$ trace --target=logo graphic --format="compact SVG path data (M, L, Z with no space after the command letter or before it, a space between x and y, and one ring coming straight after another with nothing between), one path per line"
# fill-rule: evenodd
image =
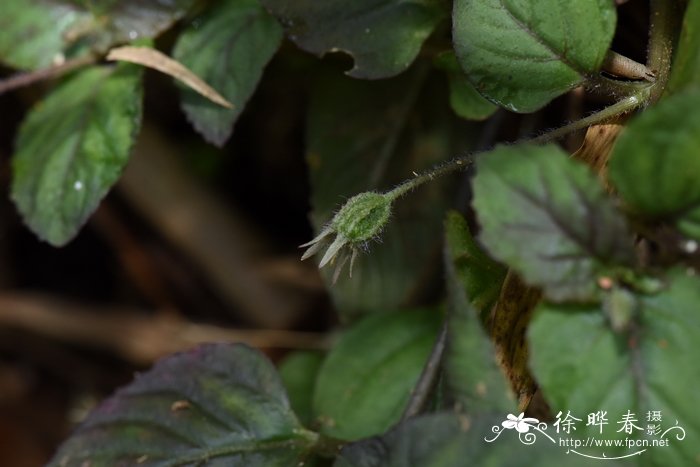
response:
M590 435L583 437L572 436L584 419L578 418L569 411L565 414L560 411L551 427L535 418L525 417L523 412L516 416L510 413L500 425L494 425L491 430L494 435L490 439L487 435L484 440L489 443L496 441L504 432L514 430L522 444L531 445L537 442L539 435L550 442L567 449L566 453L599 460L608 460L621 459L641 455L650 448L661 447L669 447L671 438L681 442L686 436L685 429L676 421L674 425L664 429L662 425L662 411L647 411L646 416L646 426L638 420L636 414L629 410L614 424L610 424L607 411L599 411L587 414L585 426L590 428L600 436ZM602 452L604 448L625 449L632 452L611 457ZM603 436L606 430L612 430L616 434L612 437ZM578 450L582 448L596 451L590 454ZM549 427L550 433L546 433Z

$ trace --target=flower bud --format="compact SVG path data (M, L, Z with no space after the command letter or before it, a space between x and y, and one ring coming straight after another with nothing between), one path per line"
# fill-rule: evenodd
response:
M379 236L390 217L393 199L390 195L371 192L365 192L350 198L342 208L338 211L329 224L324 227L318 236L309 242L299 246L307 249L303 255L302 261L325 249L325 252L319 264L320 268L332 263L336 262L336 268L332 282L336 281L345 263L350 259L350 276L352 276L352 269L359 250L366 247L368 241Z
M372 192L365 192L352 197L346 203L334 217L332 221L332 226L336 232L344 237L350 242L358 244L372 239L378 236L388 222L391 212L392 199L388 195Z

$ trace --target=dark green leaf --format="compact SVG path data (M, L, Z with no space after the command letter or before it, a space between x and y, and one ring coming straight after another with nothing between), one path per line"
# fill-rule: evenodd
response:
M341 467L417 466L428 467L440 465L455 466L463 464L466 459L472 457L465 442L465 427L460 425L460 419L454 414L440 413L417 418L401 424L396 428L380 438L373 438L352 444L344 448L334 466ZM470 461L469 465L477 465Z
M675 93L687 87L700 85L700 54L697 53L700 48L700 1L696 0L690 0L684 17L682 29L675 56L667 91L670 93Z
M184 14L194 0L163 0L148 2L140 0L119 0L69 1L59 0L4 0L0 19L0 60L13 67L24 69L36 69L50 66L55 61L59 63L66 57L83 54L92 49L103 51L113 44L156 36Z
M195 0L160 0L154 1L132 0L89 0L82 1L95 17L97 22L103 22L107 19L104 29L99 31L105 36L105 40L112 44L146 38L152 38L167 29L187 12Z
M13 161L12 197L28 226L41 238L56 246L63 245L72 239L119 177L128 159L131 146L140 127L142 93L141 68L133 65L121 65L117 67L92 67L76 74L53 92L30 112L20 129Z
M611 0L560 1L556 0L455 0L453 15L453 41L458 58L469 79L480 93L497 103L515 112L533 112L582 82L586 76L599 68L611 42L616 26L616 8Z
M472 238L465 220L460 214L451 211L446 222L447 248L446 252L447 280L450 308L447 354L444 362L447 385L456 400L468 414L513 410L516 404L515 399L505 378L496 361L494 346L483 330L478 311L489 310L497 298L507 270L484 254Z
M354 58L354 68L347 73L352 77L369 79L385 78L396 75L407 69L416 57L423 43L444 15L438 0L420 0L408 2L400 0L356 0L349 2L342 0L294 0L262 0L263 4L285 25L289 38L306 51L322 55L328 52L344 51Z
M437 413L413 419L401 424L381 438L372 438L352 444L344 448L333 467L460 467L465 466L518 467L527 466L548 467L573 466L578 467L595 465L587 459L567 454L567 449L559 447L533 429L527 435L533 436L530 445L520 442L516 430L505 430L491 445L484 440L494 438L492 428L501 428L501 423L506 417L483 416L469 417L446 413ZM609 461L605 464L610 467L620 465Z
M100 405L62 446L49 465L53 467L105 467L135 465L150 467L181 466L193 467L200 465L227 467L286 467L296 464L315 441L317 434L303 430L290 408L281 382L272 364L259 352L242 345L210 344L165 359Z
M286 388L292 408L303 424L307 426L311 423L313 417L312 408L312 404L314 389L318 372L324 359L323 353L308 351L297 351L287 356L279 365L279 372Z
M700 154L700 115L697 111L700 105L700 90L690 89L664 100L635 119L621 136L613 150L609 166L609 178L625 202L638 214L652 219L667 220L673 223L685 234L696 239L700 239Z
M312 191L313 223L318 232L328 222L344 201L361 192L387 190L410 176L465 150L474 133L473 128L455 118L441 99L445 90L441 80L426 80L422 68L393 79L369 82L349 79L336 74L321 78L314 85L309 115L307 139L308 149L307 157ZM345 316L390 309L409 303L423 292L431 280L439 279L439 257L443 215L452 199L448 194L450 186L444 182L426 185L410 196L410 203L396 203L389 225L382 233L381 242L369 242L368 253L359 255L351 278L343 277L329 290L338 309ZM324 273L329 283L332 269Z
M221 147L230 137L235 122L253 93L262 75L264 67L276 52L282 39L282 28L260 5L258 0L225 0L196 20L180 37L173 52L174 58L182 63L233 103L233 109L226 109L216 105L186 87L182 91L183 109L195 128L210 142Z
M648 411L662 411L662 431L679 423L687 435L682 441L676 440L677 430L669 432L670 447L650 447L640 458L647 461L641 465L664 466L682 466L696 463L700 454L700 426L697 415L700 404L700 367L697 363L697 344L700 339L700 315L697 308L700 301L700 279L676 271L670 275L668 289L654 296L638 296L638 310L624 332L615 332L606 315L596 308L575 308L542 304L531 326L529 335L532 368L554 413L569 411L586 422L586 414L602 410L608 412L609 425L604 427L604 436L610 438L622 437L645 438ZM616 433L622 426L617 423L629 409L644 431L634 430L634 434ZM592 434L598 434L596 426Z
M399 419L436 339L441 319L440 313L433 309L374 314L362 320L345 333L324 362L319 373L314 395L314 412L324 434L346 440L351 440L382 433Z
M497 106L486 99L478 92L464 74L453 52L441 53L436 59L435 62L437 66L445 71L449 80L450 92L450 103L453 110L461 117L470 120L484 120L493 114L498 108Z
M617 213L598 180L584 164L570 160L566 154L555 146L522 146L500 147L478 159L476 176L474 180L474 204L482 230L480 240L493 257L509 265L524 276L525 282L543 287L546 295L554 301L594 299L597 293L596 277L613 265L627 265L633 262L634 254L632 242L623 218Z

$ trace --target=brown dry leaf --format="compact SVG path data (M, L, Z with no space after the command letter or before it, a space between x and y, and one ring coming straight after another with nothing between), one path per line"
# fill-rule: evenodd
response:
M492 311L490 331L496 350L499 365L506 375L518 399L520 411L526 410L536 390L536 384L528 368L528 350L526 340L526 330L535 307L542 297L540 289L526 286L513 270L509 270L503 285L500 296Z
M613 147L619 135L624 127L621 122L615 122L613 123L594 125L588 128L583 144L573 155L573 157L586 163L598 174L601 180L605 185L608 192L611 189L607 182L606 176L608 160Z
M124 46L111 49L106 58L108 61L124 61L141 65L154 69L173 77L179 80L203 96L215 103L229 109L233 108L233 104L231 103L215 90L182 64L157 50L147 47Z

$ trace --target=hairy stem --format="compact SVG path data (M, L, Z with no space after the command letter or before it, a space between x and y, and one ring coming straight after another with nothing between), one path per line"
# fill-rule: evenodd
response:
M429 181L457 171L466 169L472 162L472 154L464 156L457 157L420 174L414 172L415 177L407 180L403 182L386 194L392 199L396 199Z
M528 140L528 142L535 144L543 144L560 138L568 134L578 130L583 129L591 125L603 123L611 119L631 111L642 105L646 102L649 90L631 95L621 100L616 103L586 117Z
M595 74L587 77L584 85L587 91L607 97L613 97L618 99L643 92L654 86L654 83L647 80L640 81L618 80L608 78L599 74Z
M544 144L561 138L575 131L580 130L594 124L603 123L633 110L645 104L648 100L652 87L648 86L641 88L635 93L621 100L616 103L588 116L559 128L554 129L534 138L515 141L519 143ZM403 182L386 194L392 199L396 199L429 181L468 168L472 163L474 158L479 152L458 157L419 174L414 172L414 177Z

